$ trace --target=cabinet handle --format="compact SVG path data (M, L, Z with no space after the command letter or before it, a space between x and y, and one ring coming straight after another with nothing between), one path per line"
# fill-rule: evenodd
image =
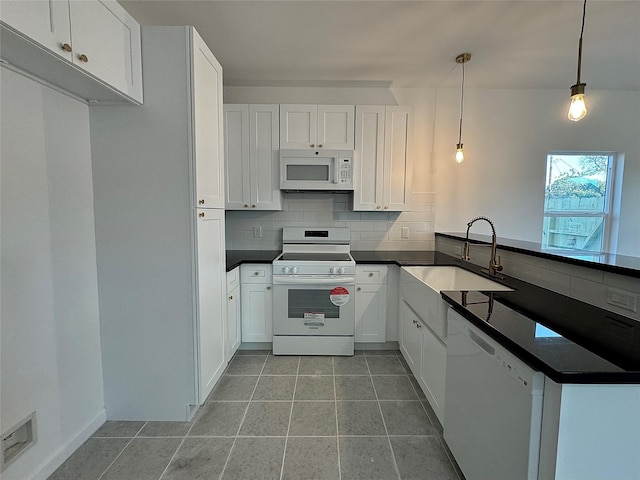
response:
M233 296L229 296L229 300L233 300Z
M201 205L204 205L205 204L205 200L203 199L201 199L197 202Z
M378 205L376 208L377 209L381 209L381 206Z
M244 204L244 208L248 208L248 204Z
M79 54L81 55L78 55L78 59L81 61L85 63L88 63L89 59L88 59L87 55L83 54Z
M67 43L63 43L60 48L66 52L72 52L72 47Z
M310 144L310 146L312 149L315 145L314 144Z
M319 144L318 147L321 148L324 146L321 144Z
M266 288L267 290L271 290L272 287L271 286L267 286Z
M256 206L257 205L253 204L252 203L251 208L255 208Z
M257 271L253 273L255 274L253 275L258 276L259 274L259 272Z
M384 209L388 209L389 207L388 206L384 206Z
M362 290L361 287L357 287L357 291L361 291Z
M199 215L200 219L201 218L205 217L205 213L204 212L200 212Z
M368 276L371 277L375 276L374 275L373 271L372 273L371 271Z
M416 326L418 329L422 328L422 325L419 323L417 323Z
M417 322L414 318L412 321L414 325L418 323Z

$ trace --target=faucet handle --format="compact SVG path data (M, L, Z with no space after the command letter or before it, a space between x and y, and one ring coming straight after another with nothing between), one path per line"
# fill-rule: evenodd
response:
M504 267L501 264L501 256L498 256L498 260L494 266L494 267L496 271L502 271Z

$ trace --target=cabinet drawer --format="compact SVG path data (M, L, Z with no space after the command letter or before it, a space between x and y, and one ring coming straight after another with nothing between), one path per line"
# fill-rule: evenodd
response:
M356 265L356 284L387 284L387 279L388 267L385 265Z
M236 266L236 268L226 273L226 278L227 292L230 292L240 284L240 271L239 273L240 268Z
M267 264L247 264L245 265L241 265L241 273L240 277L243 284L250 283L272 283L272 266Z

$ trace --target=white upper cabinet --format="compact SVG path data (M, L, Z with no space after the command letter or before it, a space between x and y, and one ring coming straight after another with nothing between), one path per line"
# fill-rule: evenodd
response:
M0 19L2 23L2 57L5 62L29 73L90 102L121 103L143 103L140 26L115 0L41 0L27 1L3 0L0 4Z
M56 54L67 60L72 62L69 4L69 0L35 0L31 1L3 0L0 4L0 20Z
M411 108L391 106L356 106L355 146L354 157L355 168L354 183L354 210L387 211L401 211L410 208L411 178L413 168L408 151L409 138L411 126Z
M280 149L320 148L342 150L354 150L354 105L280 105Z
M224 177L223 115L222 108L222 67L194 28L192 32L192 61L191 65L192 91L192 113L194 144L196 185L196 207L201 208L225 208Z
M238 105L230 104L224 106L225 116L225 159L227 175L226 182L226 208L230 210L243 210L247 209L264 210L282 210L282 196L279 186L279 105Z

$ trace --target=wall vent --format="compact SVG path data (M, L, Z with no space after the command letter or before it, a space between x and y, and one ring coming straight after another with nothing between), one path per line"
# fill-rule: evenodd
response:
M2 471L29 447L36 441L36 430L35 411L12 428L2 434Z

